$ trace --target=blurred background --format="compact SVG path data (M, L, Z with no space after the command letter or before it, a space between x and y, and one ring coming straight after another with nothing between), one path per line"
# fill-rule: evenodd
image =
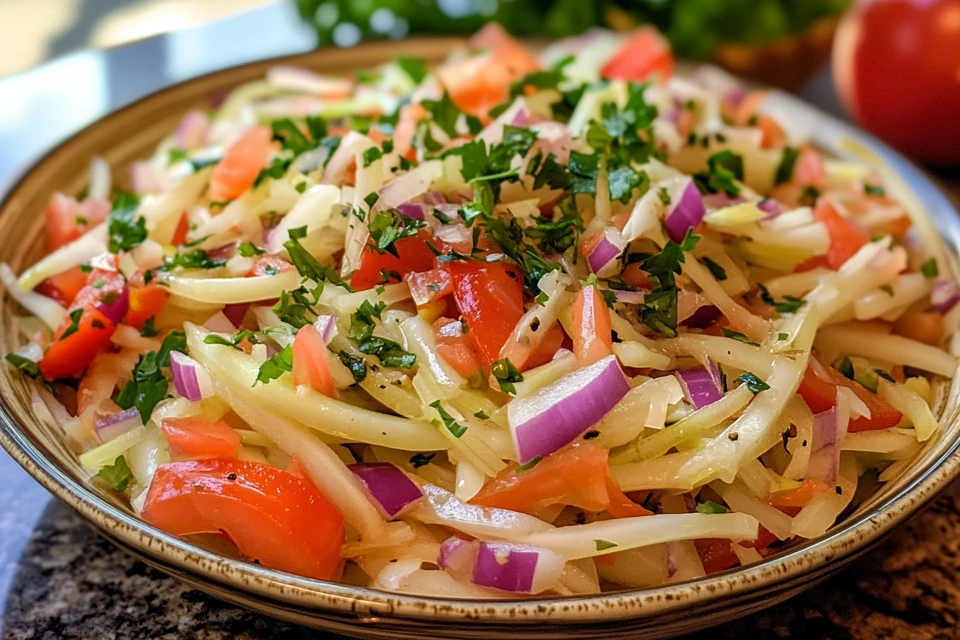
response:
M318 46L350 47L369 39L393 39L432 34L469 34L494 19L520 37L547 39L575 34L595 26L627 31L641 24L652 24L665 34L678 58L711 61L740 75L795 91L827 110L850 117L910 155L935 167L960 165L960 0L0 0L0 182L27 158L102 115L162 87L203 73L257 59L306 51Z

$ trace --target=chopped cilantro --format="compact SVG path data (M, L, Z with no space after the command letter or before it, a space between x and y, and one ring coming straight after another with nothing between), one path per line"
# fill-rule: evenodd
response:
M250 257L264 255L266 251L258 247L251 242L243 242L238 247L238 253L243 257Z
M396 61L397 65L407 74L414 83L418 85L424 80L427 75L427 65L425 59L405 56L397 56Z
M221 258L212 258L209 253L201 249L195 249L184 253L179 252L171 257L169 256L165 258L163 268L169 270L179 267L186 269L213 269L223 267L227 261Z
M116 404L123 409L136 407L144 424L148 421L156 405L166 397L169 384L161 369L161 359L157 352L150 351L141 356L134 369L132 378L123 388L115 399ZM169 362L169 354L166 361Z
M747 385L751 392L755 395L763 391L770 389L770 385L759 379L756 375L751 372L745 372L737 378L737 380Z
M419 468L425 466L431 462L436 455L436 453L428 454L417 453L410 458L409 461L413 468Z
M696 183L701 192L710 193L722 191L730 196L738 196L741 188L735 182L743 179L743 162L742 157L728 150L711 155L708 160L708 170L695 176Z
M887 284L889 285L883 285L879 287L880 290L884 292L889 296L892 297L895 295L894 289L891 285Z
M523 381L523 377L519 370L507 358L503 358L494 362L491 367L491 372L498 382L500 390L505 393L511 394L516 393L515 383Z
M651 255L642 260L641 268L649 274L654 290L645 295L643 303L640 307L640 320L652 329L668 337L675 337L677 333L678 314L677 310L678 294L674 275L681 273L681 265L684 261L684 253L692 251L699 240L699 236L694 235L689 231L680 245L669 240L660 253Z
M369 223L370 236L374 241L374 248L380 253L389 253L399 258L399 254L395 244L397 240L417 235L419 228L425 226L424 222L402 215L398 210L379 211Z
M873 370L879 377L884 379L892 383L896 383L896 380L892 377L890 373L882 369L877 368Z
M160 331L155 328L155 317L151 316L144 322L140 329L140 335L144 337L154 337L159 335Z
M21 372L30 377L36 379L40 378L41 374L37 363L27 358L14 353L10 353L5 356L5 359Z
M775 300L768 290L763 284L758 284L761 294L761 298L766 304L774 307L777 312L782 314L787 313L794 313L801 307L806 304L806 300L787 295L784 300L779 302Z
M61 341L64 340L78 331L79 327L79 324L84 312L84 308L79 308L69 313L70 323L57 339Z
M117 457L112 465L107 465L101 468L97 475L114 489L121 492L126 490L134 476L123 455Z
M603 551L618 547L619 545L615 543L606 540L600 539L594 540L595 544L596 551Z
M515 472L518 474L529 470L535 467L543 458L543 456L536 456L528 462L524 464L517 467Z
M293 361L292 347L288 344L284 349L265 361L260 367L254 385L258 382L266 384L275 379L281 377L283 373L292 371Z
M306 227L300 227L289 230L289 239L283 245L287 250L291 260L301 276L320 284L327 282L344 288L348 291L354 291L339 275L334 267L321 265L298 241L306 235ZM317 296L323 291L317 291Z
M474 413L474 417L475 417L481 420L487 420L490 418L489 417L484 411L480 410Z
M936 278L939 274L938 264L935 258L930 258L921 265L920 269L924 276L929 279Z
M131 249L141 244L147 237L146 222L142 216L137 216L140 201L136 195L129 193L124 193L117 196L114 200L108 218L109 247L110 253L117 253Z
M467 430L466 426L461 425L444 409L439 400L436 400L428 405L437 411L441 418L442 424L437 421L433 422L437 428L445 427L455 438L461 438Z
M869 183L865 183L863 188L866 195L877 196L882 197L886 195L886 191L884 187L879 185L874 185Z
M775 177L775 185L780 185L790 181L792 179L796 162L799 156L799 151L793 147L787 146L783 149L783 154L776 170Z
M852 362L848 356L843 356L834 363L833 366L837 371L850 380L855 380L855 369Z
M711 500L707 500L696 505L696 512L704 514L722 514L727 513L728 509L724 506Z
M721 331L724 337L730 338L744 343L755 346L759 346L758 344L743 334L739 332L725 328L726 327L721 327Z
M361 358L350 354L342 350L337 354L340 360L350 371L354 379L357 384L361 383L366 378L367 372L366 362Z
M716 280L720 281L724 281L728 278L725 269L715 261L708 257L704 257L700 260L707 268Z

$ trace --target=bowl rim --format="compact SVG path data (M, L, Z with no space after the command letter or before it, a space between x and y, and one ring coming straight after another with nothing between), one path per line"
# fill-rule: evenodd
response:
M194 582L205 582L270 599L301 611L330 611L373 621L380 616L398 619L481 623L538 624L553 622L586 624L656 616L690 604L747 596L754 592L827 571L852 560L934 498L960 471L960 438L949 443L909 483L871 509L856 513L822 535L745 568L735 568L686 582L586 596L533 598L521 600L463 600L401 594L302 577L219 555L160 531L114 504L89 485L74 480L47 457L26 434L7 405L7 399L0 397L0 445L40 484L123 547L163 570ZM108 113L43 152L0 185L0 213L6 210L30 176L60 153L69 150L90 131L109 126L114 119L164 95L224 74L235 74L275 64L305 64L317 56L339 52L343 58L359 51L388 61L397 54L396 42L371 42L346 50L329 47L254 61L210 72L163 88ZM923 200L938 230L956 250L960 236L960 216L949 200L921 170L881 141L796 97L784 94L777 97L829 124L834 130L861 141L894 165L901 176ZM410 38L405 43L449 49L465 40L459 37Z

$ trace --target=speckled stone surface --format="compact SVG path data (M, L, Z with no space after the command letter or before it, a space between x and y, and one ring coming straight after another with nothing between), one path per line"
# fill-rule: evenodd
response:
M254 640L331 638L335 636L288 625L212 599L153 570L113 547L64 505L54 500L6 456L0 458L0 586L3 590L2 640L51 640L61 638L99 640L189 639L194 640ZM956 483L925 511L870 554L837 577L807 593L768 610L691 637L695 640L758 638L861 640L884 638L911 640L958 637L960 610L960 483Z

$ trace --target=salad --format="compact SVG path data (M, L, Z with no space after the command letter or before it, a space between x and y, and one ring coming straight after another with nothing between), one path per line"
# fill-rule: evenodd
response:
M409 57L343 78L277 65L261 80L237 88L211 111L191 111L149 159L132 166L128 190L113 184L105 161L93 159L88 187L79 197L54 193L45 212L48 255L19 275L0 264L2 285L26 313L15 319L22 345L5 359L30 379L35 413L58 431L102 490L121 493L144 522L175 536L215 534L233 543L242 557L285 572L400 592L467 598L585 594L685 580L756 562L796 541L820 536L862 497L903 470L938 433L931 382L954 375L957 359L945 346L960 324L960 294L950 256L898 177L882 167L828 157L763 111L763 93L749 93L714 68L677 78L666 42L649 28L625 36L599 32L554 44L536 56L492 24L435 69Z

